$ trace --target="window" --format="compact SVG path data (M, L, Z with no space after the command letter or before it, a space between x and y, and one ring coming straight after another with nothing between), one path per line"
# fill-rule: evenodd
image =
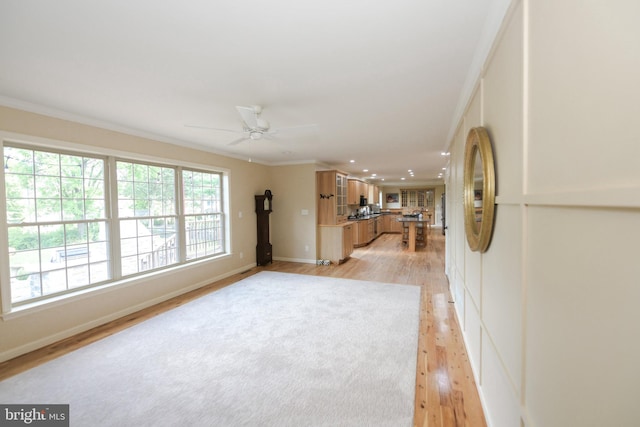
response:
M9 280L12 306L106 283L125 277L224 254L226 249L223 189L223 173L84 154L49 150L8 143L3 147L6 216L9 256Z
M16 147L5 147L5 189L9 252L11 294L13 303L41 297L103 282L111 278L107 240L107 224L105 212L105 160L100 158L40 151Z
M433 208L434 204L434 189L401 189L401 206L409 208Z
M173 168L121 161L116 162L117 175L118 211L120 237L121 267L123 276L176 264L178 262L177 231L175 172Z
M182 181L184 197L186 259L191 260L210 255L221 254L224 249L224 235L221 186L222 176L218 173L210 173L191 170L184 170L182 176Z

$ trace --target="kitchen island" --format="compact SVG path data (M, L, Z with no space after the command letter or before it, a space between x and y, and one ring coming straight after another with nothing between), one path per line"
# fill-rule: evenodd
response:
M403 223L403 227L408 227L407 250L411 252L415 252L416 248L416 244L418 231L418 228L421 228L424 241L425 245L427 241L427 233L426 233L428 226L430 223L430 218L425 219L418 217L410 217L402 216L404 217L397 218L396 221Z

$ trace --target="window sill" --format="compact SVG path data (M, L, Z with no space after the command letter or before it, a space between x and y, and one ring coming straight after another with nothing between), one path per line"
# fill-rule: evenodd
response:
M195 268L209 262L213 262L231 257L231 254L227 253L213 257L186 263L180 265L165 269L135 276L93 287L81 289L75 292L68 293L29 303L19 305L11 308L11 311L1 314L0 317L3 321L8 321L35 313L64 305L98 295L123 289L130 286L140 285L151 278L156 279L166 276L172 275L180 271L187 269ZM194 289L200 286L198 284Z

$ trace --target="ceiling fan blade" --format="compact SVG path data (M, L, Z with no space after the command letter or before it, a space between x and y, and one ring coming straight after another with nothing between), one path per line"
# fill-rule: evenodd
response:
M235 106L241 116L243 121L249 129L254 129L258 128L258 115L253 107Z
M229 146L237 145L239 143L246 140L251 139L247 137L242 137L230 142L230 143L226 144Z
M243 131L239 130L235 130L219 128L210 127L198 125L193 125L185 124L184 127L203 129L212 130L229 132L236 133L243 133Z

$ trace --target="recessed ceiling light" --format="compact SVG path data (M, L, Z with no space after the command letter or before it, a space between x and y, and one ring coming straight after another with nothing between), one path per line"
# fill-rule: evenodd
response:
M370 170L367 169L363 169L363 172L367 172Z
M446 170L446 167L443 167L442 170Z
M375 174L370 175L373 177L376 177L378 175L374 173Z
M402 177L401 180L405 180L405 177Z
M355 163L355 160L350 160L350 163Z
M408 172L412 172L412 169L409 169Z
M442 157L443 156L447 156L451 154L448 152L441 152Z

